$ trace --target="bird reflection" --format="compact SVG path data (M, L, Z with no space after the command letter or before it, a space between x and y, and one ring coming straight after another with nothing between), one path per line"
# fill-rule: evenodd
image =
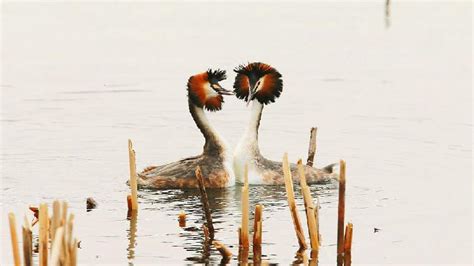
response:
M205 239L202 226L206 222L200 199L200 189L188 189L186 190L144 190L140 193L141 205L141 210L160 211L176 217L176 227L179 228L178 217L180 211L186 212L186 227L181 228L177 236L183 240L183 247L186 252L193 254L185 259L191 263L220 264L221 256L216 250L211 248L209 244ZM206 189L217 241L231 232L235 232L240 223L241 209L241 186L236 186L223 189ZM250 225L254 218L255 205L260 204L264 205L263 220L269 219L275 214L275 210L288 208L285 186L256 186L250 186L249 192L250 206ZM318 196L327 200L332 200L332 191L337 187L332 184L310 186L314 198ZM137 245L135 239L137 230L136 221L136 216L130 216L130 222L128 255L129 261L135 257L134 247ZM267 256L257 250L256 254L249 254L247 263L264 264ZM308 255L300 253L296 261L307 262L317 266L317 260L309 260ZM236 234L235 242L229 241L225 244L231 249L236 248L238 238ZM301 198L299 185L295 185L295 196ZM250 235L253 235L253 226L250 226ZM263 235L267 232L264 228ZM239 259L234 256L234 260ZM263 253L265 249L263 245Z
M145 209L161 210L166 211L174 210L175 211L185 211L187 219L186 225L183 229L183 232L178 235L185 239L184 249L195 254L185 260L200 263L209 263L211 250L210 245L210 241L205 239L202 226L205 222L205 218L200 199L201 195L199 189L187 189L185 190L163 190L159 191L149 190L141 196L146 205ZM209 201L209 205L216 235L219 231L219 226L215 226L226 220L227 216L229 212L228 208L232 201L233 188L213 189L208 188L206 191ZM216 260L220 256L213 256Z

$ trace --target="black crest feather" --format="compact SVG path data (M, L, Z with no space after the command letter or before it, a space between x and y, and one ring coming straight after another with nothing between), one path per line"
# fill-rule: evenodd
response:
M267 64L259 62L256 62L245 65L240 65L233 71L237 73L234 84L234 92L237 98L247 101L249 96L250 84L265 76L265 81L262 89L255 94L255 98L262 104L268 104L273 102L280 96L283 89L283 82L281 78L282 76L276 69Z
M225 70L217 69L215 70L209 69L207 70L208 78L209 82L213 83L217 83L218 82L226 79L226 72Z

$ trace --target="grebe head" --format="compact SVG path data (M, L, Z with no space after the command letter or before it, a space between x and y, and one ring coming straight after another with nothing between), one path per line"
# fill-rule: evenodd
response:
M248 103L256 98L261 104L268 104L274 102L280 95L283 88L282 75L274 68L266 64L258 62L254 62L245 66L241 65L234 70L237 74L234 84L234 92L239 99L244 99Z
M219 81L226 79L226 74L225 70L219 70L221 69L213 70L209 69L208 71L192 76L189 78L187 86L188 88L188 96L191 102L195 105L199 107L204 108L210 111L216 111L221 110L223 101L223 95L232 95L233 92L225 89L220 86Z

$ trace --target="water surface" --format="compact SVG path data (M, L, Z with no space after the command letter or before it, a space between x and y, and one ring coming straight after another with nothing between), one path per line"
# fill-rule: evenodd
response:
M353 261L358 264L472 263L472 164L471 3L393 3L389 24L385 19L384 3L364 3L226 4L104 3L4 3L2 12L1 161L1 235L8 235L7 212L14 211L20 221L28 205L60 199L67 200L76 216L76 234L81 241L78 262L87 264L164 263L175 265L203 260L201 230L202 219L197 191L140 191L140 210L137 221L127 219L125 198L129 190L125 183L128 173L127 138L133 139L139 168L198 154L202 150L203 141L187 110L185 86L189 76L213 66L230 70L239 64L257 60L272 64L283 74L284 92L276 103L265 107L260 134L261 150L267 157L278 160L288 151L291 162L306 156L310 126L319 127L316 165L322 166L344 158L347 162L347 191L346 218L354 224ZM283 187L251 187L251 209L257 203L264 203L263 252L265 261L287 264L295 260L297 245ZM240 189L209 192L218 238L237 252L237 226L240 222ZM337 186L315 186L310 189L321 201L321 263L334 264L336 246ZM249 109L239 99L227 97L223 112L210 114L210 119L233 148L245 128ZM12 263L9 237L1 237L1 264ZM188 213L188 230L178 228L177 215L181 209ZM84 200L93 196L99 203L98 209L86 213ZM230 72L224 87L232 87L234 75ZM220 256L213 249L209 261L219 262ZM298 207L303 217L302 198L297 190Z

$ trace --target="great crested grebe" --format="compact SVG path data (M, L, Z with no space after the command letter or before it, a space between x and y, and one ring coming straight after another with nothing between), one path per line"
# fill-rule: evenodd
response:
M226 73L222 70L209 70L206 72L195 75L189 78L187 85L189 110L193 119L203 135L205 140L202 154L159 166L153 166L145 168L142 172L138 174L138 183L140 187L160 189L198 188L195 172L198 165L200 167L204 178L206 187L215 188L221 188L234 184L234 175L229 162L230 158L227 154L227 149L225 143L208 121L204 109L211 111L218 111L222 109L223 95L233 95L233 92L225 89L219 85L219 81L226 79Z
M243 179L245 165L248 164L248 179L250 184L277 185L284 184L283 171L281 162L272 161L267 159L261 155L258 144L258 131L264 105L272 103L280 96L283 88L282 75L274 68L264 63L256 62L245 66L241 65L234 70L237 74L234 84L234 91L237 97L246 101L247 105L251 103L250 121L247 128L234 152L233 161L233 166L234 172L237 182L241 183ZM323 183L338 177L333 171L333 164L321 169L317 169L309 166L305 166L305 170L306 178L308 183ZM299 176L296 164L291 164L292 175L295 181L299 180Z

